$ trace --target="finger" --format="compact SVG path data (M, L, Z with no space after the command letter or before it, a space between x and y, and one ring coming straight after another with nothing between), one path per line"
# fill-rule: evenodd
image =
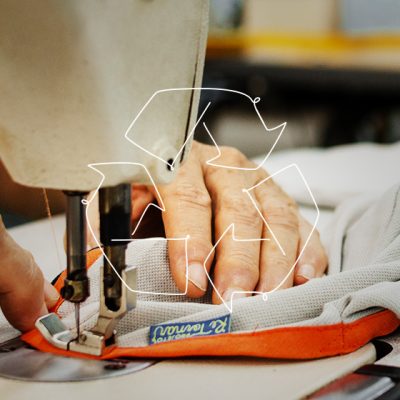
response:
M20 247L9 235L0 220L0 251L1 255L0 266L0 306L7 320L16 328L25 331L33 328L37 318L47 313L47 308L45 304L44 289L44 281L42 273L30 253Z
M234 224L234 232L230 231L223 236L216 249L216 261L213 280L217 290L213 294L213 303L221 303L222 299L227 302L242 297L249 296L251 291L255 289L259 276L259 269L260 239L262 231L262 221L251 201L243 189L253 184L256 176L252 171L244 171L222 168L208 167L206 175L206 184L212 198L215 223L215 237L219 239L230 225ZM235 149L225 148L220 161L225 165L233 165L240 167L247 165L247 159Z
M300 217L299 229L300 233L300 239L299 252L304 248L304 249L297 263L294 274L294 283L297 285L302 284L313 278L322 276L327 268L328 260L324 249L320 240L318 231L316 230L312 231L312 227L304 218Z
M259 261L260 245L260 241L248 241L240 242L233 240L230 231L223 237L216 250L216 261L213 278L216 289L213 293L213 303L220 304L223 300L228 303L236 299L249 296L256 286L259 278L259 269L258 265ZM227 223L221 215L216 223L222 225ZM256 228L255 223L252 227ZM258 233L261 234L261 228ZM215 231L219 232L219 228Z
M185 291L187 279L189 280L188 290L187 294L192 297L202 296L206 290L208 281L204 266L205 260L212 248L211 239L211 222L212 214L210 197L204 183L202 169L198 159L191 154L179 171L175 180L171 184L159 187L164 204L163 221L167 238L183 238L189 235L187 260L184 242L171 240L168 243L171 272L179 290ZM212 261L211 257L206 266L209 270ZM186 266L188 270L188 277L186 277Z
M297 207L293 200L289 197L271 180L269 180L255 189L255 193L261 206L261 211L266 222L263 227L263 237L270 240L263 243L261 249L260 278L257 289L260 291L270 291L276 289L288 288L293 285L293 268L296 260L299 243L298 220L298 214Z

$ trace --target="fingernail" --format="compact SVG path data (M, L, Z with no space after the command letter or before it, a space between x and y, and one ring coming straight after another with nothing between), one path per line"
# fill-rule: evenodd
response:
M315 269L313 265L309 264L303 264L299 269L297 275L302 277L308 280L313 279L315 276Z
M45 281L44 286L44 291L45 301L48 308L52 308L57 302L60 296L60 295L53 285L47 281Z
M202 264L198 263L192 263L194 264L189 264L188 269L188 280L195 286L201 290L205 292L207 287L207 278L204 267Z
M247 293L244 293L244 290L241 288L234 287L236 288L230 288L225 291L223 295L224 302L225 301L229 302L232 300L236 300L240 298L244 298L247 297Z

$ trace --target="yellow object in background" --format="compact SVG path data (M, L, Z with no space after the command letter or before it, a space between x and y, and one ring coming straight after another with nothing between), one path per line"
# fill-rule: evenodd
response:
M208 57L240 56L253 62L271 64L285 64L305 66L322 65L337 67L397 70L400 66L400 23L398 33L394 30L389 31L373 29L370 33L368 29L358 32L351 30L351 0L296 0L245 0L243 6L240 27L236 29L216 30L211 30L208 43ZM354 21L355 25L359 26L361 21Z

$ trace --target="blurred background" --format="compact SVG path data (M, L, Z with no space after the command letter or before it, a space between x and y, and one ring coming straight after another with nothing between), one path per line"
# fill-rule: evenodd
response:
M287 126L277 145L276 150L304 147L324 147L359 142L391 143L400 140L400 0L211 0L210 23L203 87L226 88L240 91L261 99L257 106L264 120L270 129L286 121ZM276 134L267 135L255 113L252 104L241 96L235 96L226 92L202 91L200 114L209 101L213 103L206 115L207 126L219 145L235 146L249 157L266 154L277 138ZM6 171L0 168L0 184L3 189L7 186L7 199L14 204L0 204L2 210L15 209L17 214L1 213L8 227L46 216L44 194L39 190L23 188L11 181ZM48 190L48 195L52 213L63 212L64 197L59 193ZM196 139L210 144L210 139L200 125L196 132ZM26 199L40 207L26 207Z
M316 146L327 146L364 141L390 143L400 139L400 0L211 0L211 22L203 86L225 88L242 91L261 100L257 105L267 126L273 127L287 120L287 126L276 149ZM200 112L209 101L213 101L213 109L207 112L207 124L218 144L226 144L237 147L250 157L260 154L266 147L265 133L251 108L239 97L220 92L203 92ZM198 128L195 138L205 142L209 141L207 136Z

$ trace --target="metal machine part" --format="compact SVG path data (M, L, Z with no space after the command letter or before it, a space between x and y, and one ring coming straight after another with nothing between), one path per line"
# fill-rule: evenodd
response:
M84 331L79 335L79 339L69 342L68 350L94 355L101 355L106 347L114 345L115 339L115 328L118 322L126 312L132 309L136 306L136 293L127 289L127 286L135 289L137 280L137 270L133 268L127 271L125 269L121 274L122 279L126 284L122 285L120 301L121 305L120 309L116 311L108 309L106 305L106 298L104 292L104 285L101 286L100 295L100 307L98 319L95 327L88 331ZM100 276L103 277L103 268Z
M154 360L131 360L125 359L97 360L57 356L49 353L41 352L31 348L27 345L18 337L0 345L0 376L6 378L26 381L45 382L62 382L85 381L116 377L133 373L144 369L156 363Z
M378 399L383 394L394 387L395 387L395 383L388 377L379 377L364 375L356 373L353 373L320 390L310 398L312 399L337 400L341 399L358 400L369 400Z
M132 207L131 184L122 184L117 186L100 189L99 194L100 234L100 239L104 249L103 285L104 305L107 309L114 312L118 312L121 308L122 283L117 274L121 275L122 271L126 268L125 256L125 252L131 236L131 211ZM127 239L127 241L113 241L113 239Z
M36 327L46 340L58 348L65 350L68 350L69 343L74 339L72 333L63 323L56 314L52 313L46 315L39 318L38 319L35 324Z
M128 311L134 308L136 304L136 293L129 290L123 284L121 294L121 303L122 307L116 312L105 308L105 298L103 290L101 288L100 303L100 310L97 322L94 328L84 331L78 337L62 321L56 313L51 313L39 318L35 325L38 330L47 341L54 346L63 350L69 350L82 353L99 356L102 354L106 347L114 344L115 336L115 327L122 316ZM136 287L137 272L135 268L122 271L122 278L128 287ZM101 272L101 277L103 276L103 272Z
M78 192L66 192L67 198L66 225L66 242L67 264L67 276L64 282L64 286L61 291L63 298L74 303L81 303L89 297L89 283L86 271L86 226L85 207L82 201L85 199L86 193Z
M131 233L131 184L121 184L116 186L99 189L100 239L104 247L104 262L101 272L100 299L100 308L97 323L90 331L80 332L80 305L89 295L89 283L86 270L86 220L84 200L86 193L78 192L66 192L67 198L67 275L61 293L64 299L75 303L76 339L69 338L68 345L63 346L58 339L59 332L54 333L46 327L41 330L47 340L57 347L94 355L101 355L106 347L115 343L115 328L118 322L128 310L134 308L136 303L136 294L127 288L136 288L136 270L132 269L128 275L125 271L126 267L125 254ZM39 325L54 323L54 319L38 319ZM113 241L113 239L127 239L127 241ZM64 333L62 337L68 337Z
M340 378L313 394L310 399L367 400L373 400L377 399L386 400L391 400L400 399L400 330L389 336L375 341L374 343L379 357L380 349L384 348L384 355L376 363L364 366L352 373Z
M80 304L89 297L89 281L87 277L86 266L86 243L87 239L86 234L86 225L85 206L83 202L87 193L79 192L70 192L65 192L67 199L66 226L66 242L67 264L67 275L64 281L64 285L61 290L61 294L64 299L75 303L75 313L76 319L77 337L79 337L80 315Z

